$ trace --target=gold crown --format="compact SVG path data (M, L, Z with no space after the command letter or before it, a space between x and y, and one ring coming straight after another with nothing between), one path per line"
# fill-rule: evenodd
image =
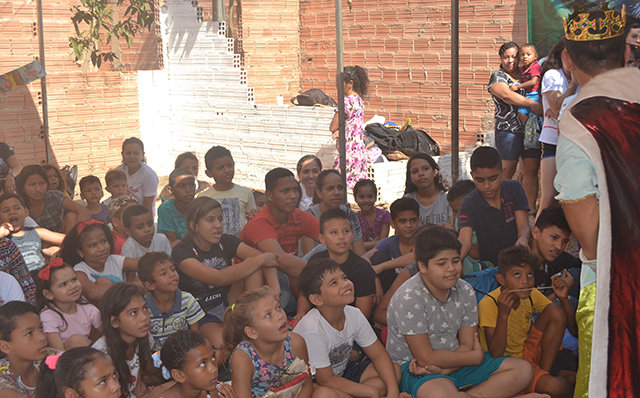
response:
M566 38L567 40L576 41L595 41L613 38L624 34L625 28L625 8L623 4L621 12L608 8L608 0L601 3L601 9L594 12L580 12L579 7L575 7L572 14L569 15L569 23L563 14L563 20ZM602 18L601 14L604 14L604 18Z

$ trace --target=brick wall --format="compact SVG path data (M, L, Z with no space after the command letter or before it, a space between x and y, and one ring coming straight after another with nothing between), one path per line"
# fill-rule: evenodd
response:
M299 26L300 22L299 11L300 0L241 0L241 23L239 27L244 55L244 66L250 84L258 83L256 91L256 102L262 104L276 104L276 96L283 96L286 101L299 93L301 73L299 58L300 49L299 36Z
M51 147L51 162L59 164L78 164L80 177L93 172L102 178L107 169L121 163L120 146L123 139L130 136L139 136L137 85L136 69L153 69L158 67L157 41L154 30L147 32L129 49L124 43L121 70L117 71L108 66L99 71L86 71L73 61L72 51L68 44L68 38L73 32L70 9L73 0L43 0L44 33L49 115L49 128ZM45 158L44 139L42 132L42 117L40 80L0 98L0 140L15 146L17 154L24 164L43 162ZM0 0L0 73L4 73L26 64L39 56L36 2L29 0Z
M403 123L405 117L411 117L413 126L423 128L438 141L445 152L450 151L450 34L450 5L448 1L428 0L343 0L344 55L345 65L361 65L368 70L370 80L369 95L365 100L366 120L377 113L399 124ZM526 42L526 0L460 0L460 143L462 148L474 145L478 133L493 131L493 104L485 88L491 72L500 63L496 52L503 42L511 40L521 43ZM302 89L319 88L335 97L335 3L331 0L300 0L300 36L302 79ZM259 91L260 83L250 82Z

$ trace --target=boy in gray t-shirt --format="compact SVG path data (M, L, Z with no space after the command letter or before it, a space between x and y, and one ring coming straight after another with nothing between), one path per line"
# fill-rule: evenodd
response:
M515 395L528 386L532 376L531 366L523 360L505 357L493 358L482 349L477 332L477 306L473 288L466 282L459 279L462 268L460 256L460 243L453 232L441 226L432 226L424 229L416 235L415 254L419 272L401 286L391 300L387 314L388 334L386 347L395 363L402 364L402 376L400 391L410 393L413 397L446 396L455 396L462 387L470 388L469 394L475 396L509 397Z

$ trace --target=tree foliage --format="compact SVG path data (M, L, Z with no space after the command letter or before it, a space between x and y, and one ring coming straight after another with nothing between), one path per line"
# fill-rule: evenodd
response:
M76 35L68 38L73 51L76 61L85 61L90 60L93 65L98 68L106 61L112 62L120 56L113 51L101 51L105 48L104 44L109 45L107 48L111 49L112 40L125 39L130 48L134 37L145 29L150 29L155 19L154 12L154 5L152 0L80 0L81 5L72 6L72 20ZM118 18L118 10L124 10L124 18Z

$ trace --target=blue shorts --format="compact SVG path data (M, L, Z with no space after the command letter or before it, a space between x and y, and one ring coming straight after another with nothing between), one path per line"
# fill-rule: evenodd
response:
M527 92L525 96L527 98L532 100L538 102L540 97L538 92L537 91L533 91L531 92ZM529 115L530 111L530 108L526 107L518 107L518 112L525 115Z
M541 150L532 148L524 148L524 133L514 133L509 131L497 130L495 132L495 140L496 148L499 153L502 160L509 161L518 161L520 157L525 158L535 158L539 159L541 155Z
M487 380L500 366L503 361L506 357L493 358L489 353L485 353L485 357L483 363L477 366L470 366L464 367L448 375L433 374L429 375L415 375L409 372L409 361L401 366L402 374L402 378L400 384L400 391L409 393L415 398L421 386L428 381L440 378L446 378L451 380L458 389L464 386L470 385L475 386Z

